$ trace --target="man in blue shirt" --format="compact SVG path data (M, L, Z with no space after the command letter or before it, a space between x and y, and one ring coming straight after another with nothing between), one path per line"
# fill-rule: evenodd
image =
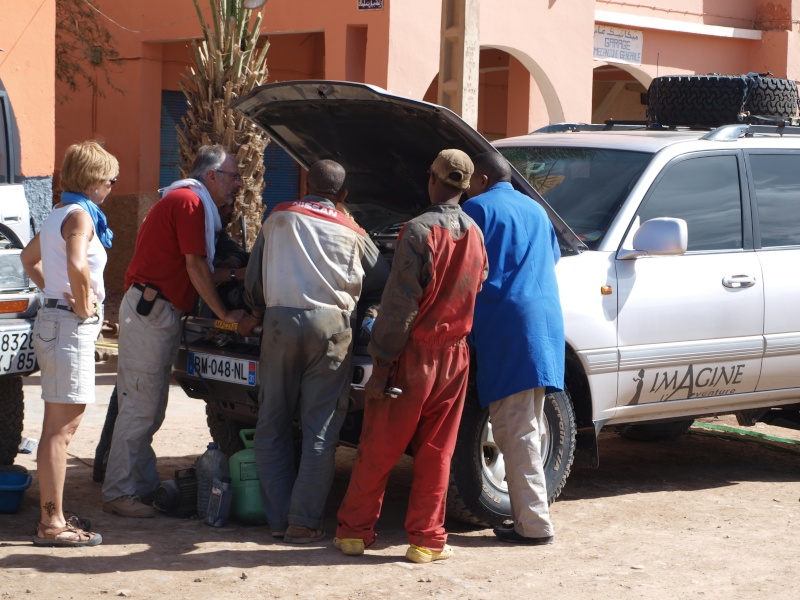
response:
M475 169L463 209L483 230L490 272L476 300L472 337L477 357L477 384L481 406L489 406L494 438L505 459L507 480L514 523L494 528L495 535L504 542L529 545L550 544L553 540L553 528L549 513L547 489L541 453L544 418L543 413L546 388L563 389L565 348L563 320L555 271L560 254L555 232L543 208L532 199L512 188L510 164L498 152L488 152L473 158Z

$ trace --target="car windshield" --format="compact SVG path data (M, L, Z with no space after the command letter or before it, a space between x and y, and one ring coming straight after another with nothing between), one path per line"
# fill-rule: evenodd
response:
M497 148L544 198L583 242L591 249L595 249L605 234L613 218L653 155L649 153L589 148L546 147L503 147Z

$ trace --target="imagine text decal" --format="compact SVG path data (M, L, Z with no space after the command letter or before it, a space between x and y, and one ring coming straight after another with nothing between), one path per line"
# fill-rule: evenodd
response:
M639 404L644 391L645 402L656 402L674 399L683 399L732 394L737 392L736 385L741 383L745 368L744 364L699 367L691 364L683 370L663 371L648 371L641 369L633 379L636 383L636 389L632 398L627 404L632 405Z

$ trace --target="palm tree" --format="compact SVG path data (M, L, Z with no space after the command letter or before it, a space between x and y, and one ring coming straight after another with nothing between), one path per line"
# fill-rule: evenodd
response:
M222 144L235 155L241 168L244 185L234 207L234 218L229 229L232 236L241 236L241 216L245 217L247 225L246 237L248 249L254 241L261 223L261 196L264 185L263 153L269 140L265 133L242 115L228 108L231 102L265 82L268 74L266 56L270 43L258 39L262 17L260 12L255 16L252 29L248 30L253 10L247 7L260 8L267 0L210 0L211 20L206 24L198 0L194 1L203 33L203 41L192 43L194 54L194 65L188 68L180 84L188 103L188 110L178 130L181 175L186 177L199 147L206 144Z

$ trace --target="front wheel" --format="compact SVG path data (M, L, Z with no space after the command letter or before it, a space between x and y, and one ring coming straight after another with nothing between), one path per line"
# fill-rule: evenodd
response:
M476 525L494 526L512 517L506 479L504 458L494 441L488 409L480 407L475 387L471 385L467 396L451 466L450 482L447 500L448 515L461 521ZM562 391L546 395L544 409L544 435L542 453L548 493L548 499L551 504L562 491L571 468L576 442L576 430L574 410L567 394Z
M238 424L231 421L217 405L213 400L206 403L206 418L212 440L217 443L218 447L229 457L244 448L244 444L239 436L239 432L242 427Z

